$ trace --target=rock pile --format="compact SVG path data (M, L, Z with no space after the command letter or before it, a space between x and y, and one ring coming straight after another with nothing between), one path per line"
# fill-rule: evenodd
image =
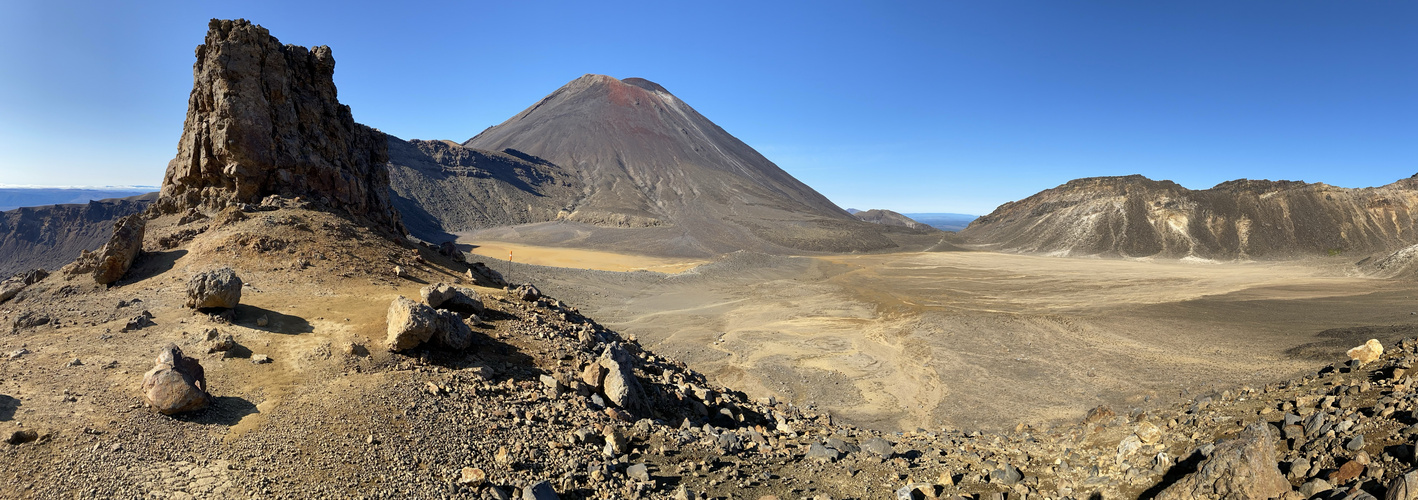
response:
M184 356L181 350L174 344L169 344L160 351L154 367L144 375L142 387L143 395L146 403L160 413L167 415L198 410L207 407L211 399L207 391L205 372L196 359Z
M215 212L232 205L260 203L270 195L305 199L319 208L340 210L369 223L373 228L401 238L405 231L389 199L387 143L382 133L354 122L348 107L339 103L333 77L335 62L328 46L307 47L283 45L264 28L244 20L211 20L204 44L197 46L193 88L176 158L170 160L155 208L162 213L183 213L192 208Z
M96 251L84 251L76 261L64 268L65 274L73 275L92 274L96 283L105 285L114 283L123 277L141 252L146 224L146 220L142 214L133 214L116 220L113 233L108 243Z

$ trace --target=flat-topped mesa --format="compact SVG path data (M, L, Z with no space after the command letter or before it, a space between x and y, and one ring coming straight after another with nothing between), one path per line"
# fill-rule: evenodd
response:
M339 103L333 77L335 62L328 46L308 48L282 44L264 28L245 20L211 20L204 44L197 47L193 86L177 156L169 162L156 209L165 214L193 208L215 211L234 204L257 204L269 195L304 199L318 208L340 211L399 238L405 233L398 214L390 202L385 135L353 121L349 107Z

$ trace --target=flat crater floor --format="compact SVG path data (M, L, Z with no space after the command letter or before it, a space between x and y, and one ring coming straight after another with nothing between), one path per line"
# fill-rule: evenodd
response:
M527 266L514 272L513 281L529 280L606 324L755 397L773 396L800 404L812 404L856 424L881 429L939 428L998 429L1024 424L1042 426L1078 418L1095 405L1150 408L1206 391L1261 384L1309 371L1342 358L1344 350L1374 337L1388 344L1416 331L1418 302L1412 282L1363 277L1346 258L1288 262L1214 262L1047 257L985 252L907 253L815 257L778 257L738 254L684 270L654 258L571 249L517 247L516 254L552 267ZM656 268L679 274L603 272Z

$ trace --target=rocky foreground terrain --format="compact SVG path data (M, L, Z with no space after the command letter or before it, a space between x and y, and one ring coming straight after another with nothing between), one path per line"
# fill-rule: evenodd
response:
M1067 425L987 433L947 428L886 433L847 425L827 413L774 400L747 398L603 325L529 284L506 284L502 275L468 259L452 242L434 246L405 240L383 176L368 169L387 154L388 143L354 122L335 98L330 50L284 46L250 22L213 20L198 60L183 138L154 208L117 220L105 244L53 272L28 271L0 285L0 470L6 498L868 498L1411 498L1418 488L1413 441L1418 432L1413 371L1418 342L1360 345L1349 357L1296 380L1192 395L1186 403L1153 410L1098 407ZM295 186L282 181L290 175L313 180Z
M22 289L0 308L0 319L11 331L0 339L0 425L7 443L0 447L10 497L341 497L632 498L924 498L950 496L1068 498L1360 498L1363 493L1379 496L1414 467L1416 341L1388 347L1381 355L1365 350L1300 379L1197 395L1183 405L1146 412L1124 408L1097 408L1074 424L991 433L945 428L883 434L846 425L821 412L768 400L751 400L586 318L574 307L525 287L489 288L482 269L459 261L457 252L396 243L338 216L287 202L203 217L164 215L147 221L141 257L111 288L71 266ZM389 303L400 296L419 301L428 282L465 287L482 311L461 319L472 334L462 350L431 343L390 353ZM162 416L143 395L144 374L166 344L173 344L203 365L211 404L202 410ZM188 308L191 277L227 266L244 282L238 306L214 311Z

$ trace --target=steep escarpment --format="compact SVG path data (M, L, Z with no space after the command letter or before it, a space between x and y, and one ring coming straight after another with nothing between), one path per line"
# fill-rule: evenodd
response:
M426 241L440 242L452 239L451 232L557 220L583 190L580 179L545 160L513 150L497 152L464 147L450 141L403 140L386 135L389 149L389 174L394 196L393 200L411 234Z
M0 213L0 276L7 277L21 271L37 268L54 270L74 260L82 251L97 249L110 239L115 220L144 210L156 197L156 192L144 195L95 201L84 204L67 204L20 208Z
M264 28L244 20L213 20L203 45L197 46L193 88L176 158L169 162L156 206L161 212L171 213L193 208L211 211L238 204L257 204L269 195L303 199L320 208L344 212L390 234L402 237L400 218L389 200L386 141L382 133L354 122L349 107L339 103L333 77L335 62L330 48L283 45Z
M1190 190L1170 181L1156 181L1137 175L1078 179L1016 202L1006 203L987 216L979 218L961 233L971 240L999 250L1074 255L1193 257L1213 259L1285 258L1343 254L1362 255L1389 252L1418 242L1414 215L1418 202L1418 179L1404 179L1382 187L1353 189L1293 181L1235 180L1204 190Z
M640 78L617 79L602 75L586 75L563 86L523 112L465 142L462 146L493 151L513 149L550 161L577 178L584 188L564 203L566 220L604 227L661 229L637 240L676 241L677 247L705 255L743 250L863 251L895 247L888 228L859 221L811 188L796 179L657 84Z

